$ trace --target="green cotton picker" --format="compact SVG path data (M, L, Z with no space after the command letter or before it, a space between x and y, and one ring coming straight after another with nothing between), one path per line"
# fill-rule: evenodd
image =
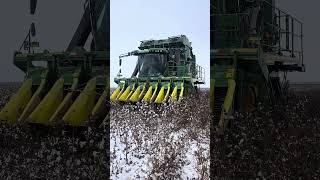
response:
M196 64L196 58L192 51L191 43L185 35L181 35L158 40L148 40L142 41L138 49L134 51L121 55L119 61L120 69L118 74L114 80L118 85L118 86L109 99L114 102L128 102L135 103L141 101L160 104L161 103L181 101L186 94L195 93L198 89L200 84L204 84L204 69ZM124 77L121 73L121 67L123 59L130 56L137 56L137 63L131 77Z
M303 58L303 26L301 21L281 10L275 6L275 0L211 0L211 57L210 62L211 70L210 74L211 100L211 108L213 115L213 124L216 124L219 128L223 132L232 116L233 112L250 112L254 110L259 102L269 102L273 103L286 97L288 87L287 72L304 72L305 68Z
M34 22L31 27L20 49L14 53L13 63L21 70L25 73L25 80L16 94L12 96L10 100L0 112L0 119L9 123L30 123L47 125L60 124L71 126L85 126L89 119L98 122L102 122L108 112L107 102L109 90L109 0L86 0L84 6L84 13L72 39L65 51L61 52L50 52L46 50L39 50L39 42L34 42L36 34ZM30 0L30 10L31 16L35 14L37 4L37 0ZM84 47L89 38L90 34L92 35L91 47L87 51Z

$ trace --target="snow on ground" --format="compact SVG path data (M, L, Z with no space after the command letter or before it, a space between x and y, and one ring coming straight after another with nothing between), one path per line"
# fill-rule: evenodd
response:
M111 109L110 136L111 179L145 179L149 178L154 179L209 179L209 119L210 115L209 110L209 91L204 91L196 95L186 99L180 104L162 105L158 106L150 104L141 103L136 105L130 104L113 104Z

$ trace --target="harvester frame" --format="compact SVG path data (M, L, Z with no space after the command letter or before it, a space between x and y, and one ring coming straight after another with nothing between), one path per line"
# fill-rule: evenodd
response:
M184 94L194 93L198 89L198 85L205 83L205 72L203 68L196 64L195 56L192 52L191 44L185 35L170 37L168 39L156 40L151 40L141 41L139 49L119 56L119 63L120 69L118 74L114 81L119 85L115 92L111 96L111 101L126 101L137 102L142 100L147 102L162 103L170 101L182 101ZM165 59L164 70L162 73L156 75L146 74L145 75L141 74L137 77L139 70L137 65L131 78L122 77L121 68L123 58L131 56L156 55L161 55Z
M223 132L232 118L232 113L236 111L245 112L253 111L258 102L273 103L286 95L286 89L288 85L287 79L287 72L297 71L304 72L305 68L303 58L303 23L276 7L274 0L239 1L233 0L229 1L221 0L211 2L211 41L212 45L211 54L211 96L211 105L213 116L213 124L218 124L220 132Z
M74 127L86 126L90 120L95 121L98 125L105 119L108 112L107 99L109 92L109 50L107 28L109 27L107 11L109 0L86 0L84 6L84 12L81 21L66 50L62 52L49 52L47 49L40 53L36 48L40 44L32 39L35 35L35 26L33 22L27 36L19 50L15 52L13 61L16 66L25 73L25 80L16 94L11 97L9 101L0 113L0 120L4 120L10 124L19 123L27 123L45 125L45 126L52 125L61 124ZM37 0L30 0L30 14L35 15ZM89 38L90 32L92 36L91 46L89 51L84 49L85 44Z

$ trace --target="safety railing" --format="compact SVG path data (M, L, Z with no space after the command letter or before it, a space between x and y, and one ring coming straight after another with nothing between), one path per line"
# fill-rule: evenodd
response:
M303 63L303 24L301 21L285 12L266 1L263 1L264 8L272 8L274 13L273 18L271 22L265 21L264 25L266 29L270 30L270 34L271 33L276 35L273 40L267 37L264 37L261 43L264 49L271 50L282 56L287 56L294 57L300 59L302 65ZM275 42L267 42L272 40Z
M171 71L173 72L169 72L170 77L171 76L182 77L190 77L194 79L197 79L198 82L200 82L204 83L205 81L205 69L198 65L198 64L189 62L191 63L189 63L185 65L175 66L177 65L170 67L175 70Z
M202 67L196 64L196 68L197 72L196 75L196 79L200 80L201 82L205 83L205 69Z
M304 64L303 57L303 23L299 20L271 4L267 1L263 1L259 6L248 7L246 12L250 12L250 9L256 8L257 9L262 9L259 11L263 13L261 21L263 24L254 28L250 25L251 19L251 15L248 13L239 12L233 13L211 13L212 24L211 25L212 29L210 30L213 36L213 47L216 48L251 47L248 43L250 37L255 37L255 46L259 47L265 51L274 53L282 56L293 57L299 60L301 64Z

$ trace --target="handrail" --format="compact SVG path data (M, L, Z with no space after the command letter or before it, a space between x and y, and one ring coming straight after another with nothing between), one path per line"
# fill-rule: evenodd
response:
M289 52L291 57L299 57L302 65L304 63L303 54L303 24L301 21L268 2L264 0L258 7L262 9L271 7L273 13L269 20L265 19L264 24L264 29L255 29L256 36L261 38L258 43L256 40L256 46L263 49L268 51L272 51L280 55L284 55ZM215 17L217 25L212 27L214 28L209 30L212 32L224 33L230 37L230 33L232 33L232 38L234 41L245 42L249 40L248 37L252 36L246 31L242 32L243 21L251 19L249 13L237 12L235 13L211 13L211 17ZM226 21L227 21L230 16L234 16L233 25L230 21L226 22L222 22L219 18L225 17ZM245 28L250 29L249 25ZM224 34L219 34L220 36ZM224 39L220 39L220 41ZM237 46L241 44L235 45Z

